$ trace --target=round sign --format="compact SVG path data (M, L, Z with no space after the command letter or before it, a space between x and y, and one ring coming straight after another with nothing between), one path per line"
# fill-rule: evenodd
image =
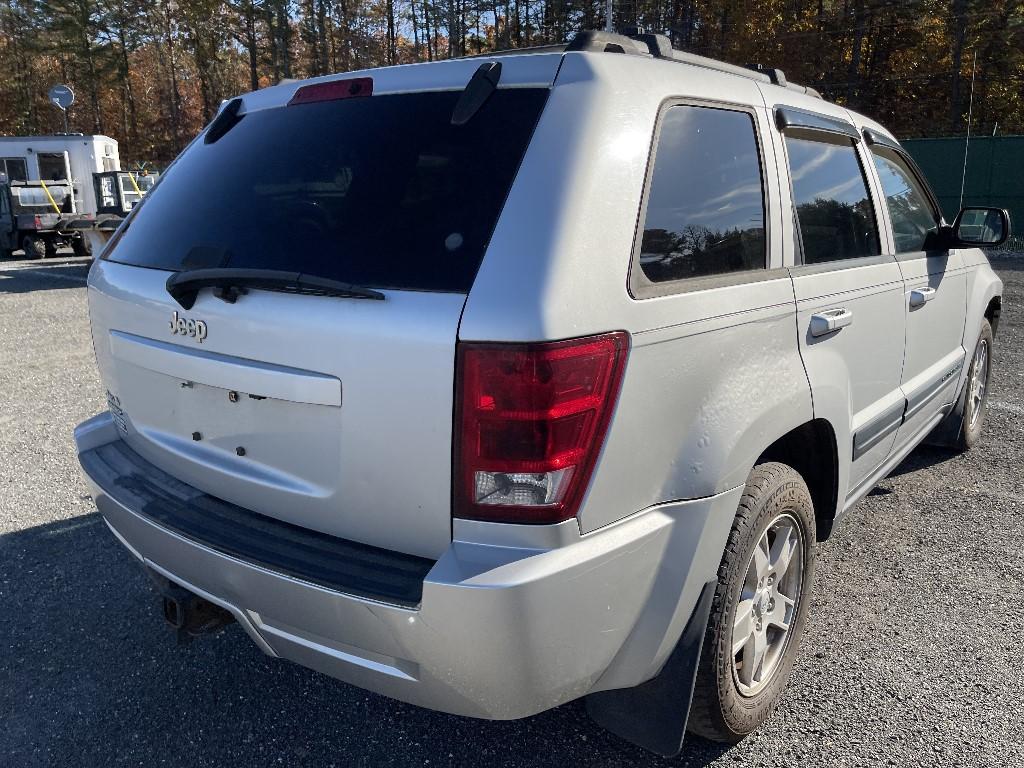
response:
M65 110L73 104L75 96L73 91L69 86L62 84L53 86L49 91L48 96L51 102L63 110Z

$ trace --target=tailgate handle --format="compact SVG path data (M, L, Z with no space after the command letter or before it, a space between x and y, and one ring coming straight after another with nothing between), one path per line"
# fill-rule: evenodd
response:
M205 350L193 349L113 330L110 333L110 351L114 359L182 381L194 382L225 390L241 390L247 393L291 402L340 407L342 403L342 383L338 378L324 374L224 355Z
M811 317L810 332L812 337L820 337L836 331L844 327L851 325L853 321L853 312L844 308L840 308L813 314Z
M911 292L910 299L910 307L919 307L932 300L936 294L936 290L931 287L914 288Z

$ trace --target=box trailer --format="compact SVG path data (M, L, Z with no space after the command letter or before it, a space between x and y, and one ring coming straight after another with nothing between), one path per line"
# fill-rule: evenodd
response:
M99 203L94 174L120 170L117 140L102 135L60 134L59 135L0 137L0 181L5 177L8 182L41 182L48 185L52 182L70 181L73 191L71 213L97 216Z

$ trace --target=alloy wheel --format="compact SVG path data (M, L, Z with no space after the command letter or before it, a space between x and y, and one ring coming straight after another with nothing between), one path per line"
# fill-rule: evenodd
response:
M748 565L735 610L732 643L734 679L740 694L753 697L766 686L780 667L788 645L803 586L803 534L795 518L787 513L780 515L767 527L758 541Z
M969 426L972 430L977 423L982 413L988 382L989 354L988 343L987 339L982 339L977 346L974 356L971 369L971 377L968 390L971 406L969 422Z

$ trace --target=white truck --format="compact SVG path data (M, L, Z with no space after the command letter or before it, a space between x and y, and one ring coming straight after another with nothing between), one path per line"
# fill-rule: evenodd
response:
M137 176L121 170L117 141L104 135L58 134L43 136L0 137L0 184L6 182L14 192L19 184L40 188L51 205L45 212L59 215L58 231L69 234L68 239L77 243L76 253L90 253L101 248L123 218L155 182L155 175ZM53 255L58 240L32 236L32 244L38 247L38 252L26 253L29 257L40 257L44 252ZM55 201L45 195L46 187L68 185L74 190L69 199L61 201L60 211ZM22 238L13 236L10 244L17 248Z
M0 137L0 174L5 174L8 181L41 181L45 183L70 180L74 189L72 213L97 215L98 202L93 174L120 170L120 164L117 141L104 135L67 134L63 135Z

